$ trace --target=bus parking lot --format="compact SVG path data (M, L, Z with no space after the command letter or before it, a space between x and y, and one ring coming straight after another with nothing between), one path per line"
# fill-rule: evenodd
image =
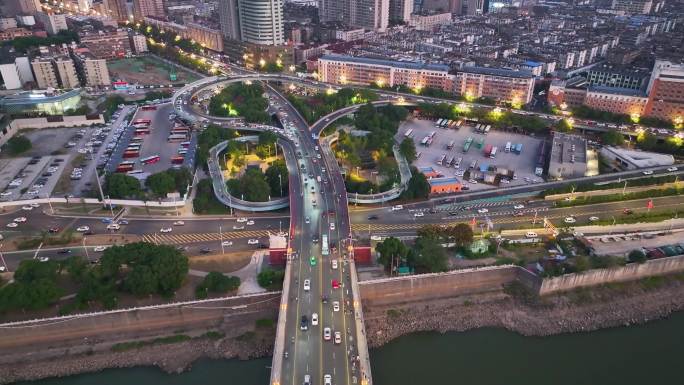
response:
M456 177L466 186L472 190L485 189L495 187L491 184L485 184L481 180L473 182L464 179L464 172L474 166L477 170L483 166L503 168L514 171L514 178L503 178L505 185L519 185L543 181L540 176L535 175L536 157L541 139L525 135L491 129L486 134L476 132L475 125L463 122L460 127L450 128L439 128L434 121L417 119L405 122L399 128L396 139L400 142L404 139L407 132L412 129L410 136L414 141L418 158L413 164L419 169L430 167L436 172L445 177ZM431 144L427 146L420 143L433 132L435 133ZM516 153L515 148L522 144L520 154ZM467 142L470 142L467 151L463 151ZM445 164L453 158L451 165ZM510 143L509 152L505 147ZM490 155L495 152L494 156ZM440 162L443 157L444 161Z

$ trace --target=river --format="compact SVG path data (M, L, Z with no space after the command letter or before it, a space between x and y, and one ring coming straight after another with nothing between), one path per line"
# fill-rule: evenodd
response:
M500 329L483 329L442 335L435 333L419 333L405 336L371 352L374 383L378 385L450 385L457 384L480 385L564 385L593 384L609 385L676 384L682 379L680 366L684 351L684 313L678 313L667 319L627 328L617 328L582 334L569 334L547 337L525 337ZM147 385L154 384L177 385L268 385L270 358L246 361L228 360L202 360L196 363L191 371L178 375L169 375L155 368L115 369L63 378L20 383L24 385Z

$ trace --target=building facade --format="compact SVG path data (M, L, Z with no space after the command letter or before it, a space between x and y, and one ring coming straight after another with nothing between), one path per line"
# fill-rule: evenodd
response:
M387 28L389 23L390 5L390 0L321 0L319 4L319 17L322 22L341 22L352 27L359 27L364 28L378 32L384 32Z
M535 77L532 73L525 71L518 71L479 67L465 67L457 70L454 82L454 89L455 93L469 98L475 98L486 97L520 106L531 102L533 95Z
M368 85L372 84L391 87L401 85L420 90L427 87L449 91L453 91L453 76L449 74L449 67L445 65L393 61L337 55L323 55L318 60L319 79L324 82L336 84Z
M648 89L649 99L645 111L645 115L651 116L673 122L678 125L684 124L684 63L678 63L662 60L656 60L649 83Z
M131 45L133 49L133 50L136 54L140 54L148 51L147 41L145 36L140 34L133 34L129 37L131 37Z
M452 14L447 12L447 13L432 14L428 15L423 15L415 14L410 16L409 25L413 27L417 30L431 31L436 27L441 25L445 25L451 23L452 18Z
M238 8L240 35L240 39L244 42L261 45L279 46L285 44L285 38L283 20L283 0L238 0Z
M44 24L46 30L50 35L54 35L58 33L63 30L69 30L66 21L66 14L50 14L42 12L38 12L37 15L39 21Z
M89 51L82 49L74 53L75 62L81 83L89 87L94 87L111 86L111 80L105 59L96 59Z
M414 5L414 0L389 0L389 20L396 22L408 22L411 18L411 14L413 13Z
M154 17L165 18L164 5L163 0L133 0L133 10L134 16L136 21L142 21L146 17L152 16Z
M618 11L622 11L628 14L649 14L651 11L654 3L650 0L612 0L611 9Z
M234 40L241 40L240 21L238 7L238 0L219 0L219 7L218 11L219 15L219 20L221 28L221 32L224 37Z
M596 86L588 88L584 101L584 105L593 109L620 114L624 114L637 117L643 116L648 99L642 92L638 91L625 90L607 87Z
M105 8L107 9L108 15L112 19L120 22L124 22L129 20L129 12L127 8L127 4L126 0L103 0L103 4L105 4Z
M149 18L144 19L145 24L156 26L162 30L175 33L187 40L193 40L204 47L219 52L223 51L223 37L221 31L203 26L196 23L189 23L185 25Z
M9 90L18 89L22 88L22 83L20 79L18 70L14 62L9 62L11 63L0 64L0 75L4 83L5 89Z
M86 32L79 34L81 42L96 58L105 59L110 59L121 58L132 54L131 46L128 34L124 29L111 29Z
M624 68L618 66L603 65L593 67L588 71L587 78L588 84L595 86L603 86L620 88L632 90L645 90L650 74L646 71L642 71Z
M70 57L66 56L57 56L52 59L53 64L56 71L59 82L60 88L67 89L78 88L80 87L80 83L74 62Z
M51 58L45 58L39 57L32 60L31 64L36 81L37 87L40 89L56 88L60 88L60 87L56 71L55 70Z

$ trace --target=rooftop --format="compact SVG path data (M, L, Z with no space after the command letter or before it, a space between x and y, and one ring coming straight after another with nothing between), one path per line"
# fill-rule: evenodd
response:
M398 68L421 70L427 70L449 72L449 66L441 64L429 64L417 62L404 62L388 60L359 57L355 57L343 55L323 55L319 58L322 60L335 61L342 61L356 63L360 63L372 65L386 66Z
M625 162L632 164L634 167L639 168L661 166L670 165L674 164L674 159L673 155L642 151L631 150L609 146L604 146L601 151L611 153L620 158Z
M429 185L445 185L458 184L462 183L456 178L454 177L446 177L442 178L433 178L428 180Z
M531 72L527 71L520 71L504 69L473 66L467 66L457 70L457 72L473 73L477 74L497 76L518 78L525 79L536 78Z

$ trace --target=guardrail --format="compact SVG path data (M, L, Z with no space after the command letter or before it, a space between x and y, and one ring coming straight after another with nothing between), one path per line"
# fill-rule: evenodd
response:
M170 201L156 201L152 200L148 201L139 200L111 199L106 198L104 201L97 198L39 198L27 200L17 200L5 202L0 202L0 208L28 205L33 203L42 204L85 204L113 205L128 206L156 208L166 208L181 207L185 205L187 195L180 200Z

